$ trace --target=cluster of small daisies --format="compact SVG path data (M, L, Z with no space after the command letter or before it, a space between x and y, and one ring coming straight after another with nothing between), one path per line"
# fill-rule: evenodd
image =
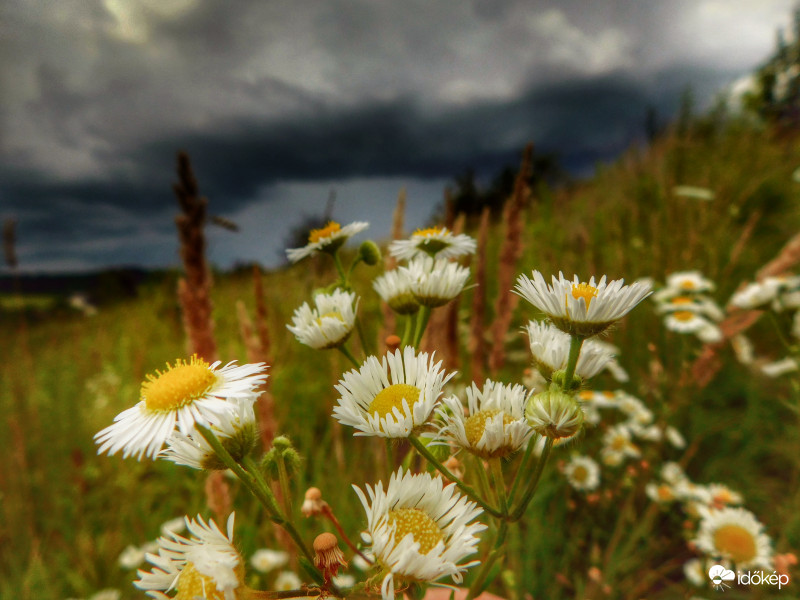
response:
M715 564L741 569L772 569L774 556L770 539L764 531L764 527L752 513L741 507L744 500L741 494L721 484L702 485L692 482L677 463L669 462L662 466L658 480L647 484L646 491L650 499L663 507L664 511L673 514L677 505L686 519L683 525L688 546L697 556L684 564L684 572L688 581L699 588L709 586L708 569Z
M791 345L786 349L791 355L774 361L758 361L757 363L762 373L770 377L775 377L798 371L797 346L800 341L800 276L789 275L780 277L767 277L760 281L746 284L729 299L729 307L733 309L767 311L771 312L778 327L782 330L781 337L785 337L784 331L792 337ZM757 362L751 359L751 363Z
M669 274L666 279L666 285L653 294L652 298L656 305L656 312L663 315L665 327L678 333L694 335L704 343L713 343L721 341L723 337L718 324L725 316L723 311L709 295L716 287L714 283L697 271L686 271Z

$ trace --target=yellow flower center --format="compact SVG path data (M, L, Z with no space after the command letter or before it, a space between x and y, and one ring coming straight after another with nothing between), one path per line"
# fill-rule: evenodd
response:
M589 308L592 299L598 295L598 289L586 283L581 283L572 285L572 297L577 300L583 298L585 301L587 309Z
M673 304L682 305L687 304L691 304L693 303L693 299L689 297L685 296L680 296L672 299L671 302Z
M697 287L694 281L687 279L682 281L681 281L679 285L680 288L686 290L693 290Z
M657 488L657 495L660 500L666 502L671 501L675 498L670 487L666 485L662 485Z
M752 533L742 526L735 524L726 524L715 530L713 534L713 539L714 545L720 553L728 557L736 563L742 563L747 562L756 557L757 553L756 541Z
M217 586L212 577L200 574L191 562L187 562L181 571L178 579L177 588L178 592L173 600L193 600L198 597L208 600L225 600L225 593L217 590Z
M344 322L343 316L339 312L333 311L321 315L316 319L316 323L321 326L322 324L322 320L327 317L328 318L334 318L340 321Z
M402 414L403 410L402 402L404 398L407 401L409 408L413 406L419 398L421 392L419 388L406 384L393 384L378 393L368 407L368 412L374 415L378 415L381 419L392 413L395 406Z
M580 465L573 468L571 476L574 481L578 483L584 483L587 479L589 474L587 468Z
M440 227L429 227L431 228L418 229L414 232L413 237L430 237L439 234L444 230Z
M157 371L155 376L149 374L141 389L141 397L146 401L146 406L149 410L164 411L174 410L192 402L204 396L217 381L217 377L210 369L210 364L194 355L189 362L178 360L174 367L168 364L168 369L164 372Z
M673 317L677 320L683 322L687 322L692 320L695 318L695 314L690 311L677 311L673 313Z
M493 418L502 411L499 410L482 410L468 417L465 421L464 425L467 439L470 445L476 447L484 433L487 421ZM503 413L503 426L505 427L514 421L510 415Z
M578 395L581 401L590 401L592 400L594 396L594 392L590 390L581 390Z
M325 238L329 237L335 233L339 232L341 228L340 224L331 220L324 228L310 230L309 239L309 243L316 243Z
M627 448L628 444L628 440L624 436L620 435L613 439L610 445L611 448L616 451L621 451Z
M407 534L412 534L413 540L420 545L419 554L428 554L444 536L442 531L435 521L423 510L416 508L400 508L389 512L387 521L390 526L395 524L395 542L399 543Z
M615 397L615 392L613 392L609 390L606 390L602 392L603 396L609 399L614 399Z

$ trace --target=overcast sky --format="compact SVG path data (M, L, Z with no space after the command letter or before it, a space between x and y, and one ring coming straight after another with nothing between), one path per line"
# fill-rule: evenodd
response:
M517 160L525 143L532 140L541 151L556 151L573 171L583 172L642 138L645 111L653 105L664 119L672 115L687 84L701 104L761 63L774 48L776 29L789 23L794 0L407 0L402 2L377 0L6 0L0 7L0 218L17 218L19 268L26 270L79 270L118 264L164 266L178 263L174 222L177 204L170 190L177 148L188 149L212 212L237 221L242 232L211 231L210 259L223 268L241 260L277 265L286 231L306 214L321 214L331 189L336 191L335 217L340 221L369 220L371 237L385 238L398 189L408 188L408 227L421 226L441 199L446 183L470 166L484 173Z

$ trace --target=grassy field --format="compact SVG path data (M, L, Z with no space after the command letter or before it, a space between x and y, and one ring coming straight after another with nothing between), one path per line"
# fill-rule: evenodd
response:
M118 588L124 598L144 597L130 585L135 573L118 567L117 558L126 546L156 539L162 522L183 515L206 514L203 474L163 462L136 461L98 455L91 437L137 400L143 376L188 352L175 291L177 275L141 289L138 298L103 306L93 318L75 314L31 322L5 314L1 323L8 356L0 368L0 439L5 440L0 458L0 598L31 600L86 597L103 588ZM701 123L684 136L669 136L648 149L631 152L614 165L600 167L592 179L567 190L539 190L525 215L524 251L517 273L607 274L612 278L651 277L662 283L669 272L696 269L718 283L714 297L722 304L800 229L800 185L791 176L800 163L797 141L741 124ZM688 438L687 454L645 455L650 462L684 459L686 471L696 483L722 482L745 495L745 506L762 520L779 553L800 550L800 420L783 402L798 402L791 379L769 379L738 364L730 347L721 352L722 368L708 387L700 389L690 376L690 366L703 344L665 329L647 300L609 335L632 379L625 388ZM627 598L643 580L648 583L637 598L687 598L693 595L679 568L689 556L680 519L668 511L654 511L640 492L628 505L589 505L570 490L552 465L523 527L510 538L506 565L522 574L522 581L499 576L491 589L509 598L577 597L616 535L620 538L607 598ZM298 344L284 326L314 288L334 278L332 266L323 264L323 282L302 264L265 276L275 360L270 370L280 432L289 436L304 457L304 469L294 482L297 494L316 484L353 535L363 526L363 512L349 485L371 483L384 476L383 445L334 425L329 413L337 397L332 385L349 366L341 354L316 352ZM254 309L251 275L216 275L213 295L219 352L223 360L247 361L234 306L237 299ZM277 547L272 527L265 523L258 506L243 491L236 496L237 538L245 556L261 546ZM509 360L496 379L517 383L529 365L521 325L539 315L527 304L519 303L509 335ZM370 337L379 331L380 309L368 282L381 268L362 268L355 286ZM757 355L777 359L785 354L764 318L750 331ZM634 497L653 476L644 470L620 477L617 499ZM498 224L490 235L488 298L497 294L494 263L503 235ZM677 185L701 186L715 191L713 200L705 201L674 195ZM798 597L796 582L790 589L726 593L726 597ZM306 519L301 532L309 539L326 525ZM466 344L462 344L461 381L470 381ZM472 290L461 298L461 314L466 321ZM607 375L596 381L598 389L618 387ZM646 518L648 527L640 532L633 526Z

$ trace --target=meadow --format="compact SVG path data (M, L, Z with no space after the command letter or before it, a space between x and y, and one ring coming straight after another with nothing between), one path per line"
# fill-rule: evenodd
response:
M696 362L705 348L702 340L668 330L648 298L603 338L621 349L618 358L631 380L621 385L605 372L592 380L591 390L625 390L643 401L660 425L676 427L688 443L681 449L664 444L644 445L641 459L617 470L603 466L601 497L593 500L569 485L561 471L573 452L599 455L596 431L554 450L535 497L519 527L510 531L502 564L489 575L489 590L505 598L710 598L718 592L688 583L682 566L695 555L687 545L686 515L647 498L646 486L659 478L655 465L677 461L694 483L719 482L744 495L744 506L763 522L776 554L800 551L800 417L796 376L765 377L758 365L786 356L779 337L789 337L790 322L773 324L765 314L746 331L758 360L743 366L729 343L721 345L707 383L698 381ZM130 584L137 575L117 562L124 548L158 538L161 524L182 515L215 515L207 506L206 474L165 462L99 455L92 437L137 400L144 376L189 353L176 290L179 273L140 288L138 297L103 305L95 316L61 312L57 316L4 309L0 323L8 357L0 366L0 440L0 597L24 600L87 598L102 589L118 589L123 599L144 597ZM672 131L646 148L633 149L614 164L599 166L591 179L556 191L543 186L532 190L517 224L522 227L522 252L513 274L604 275L612 279L652 278L658 291L670 273L697 270L717 285L710 294L723 308L731 295L777 255L800 230L800 182L792 176L800 164L800 148L795 137L748 123L708 117L682 132ZM383 440L357 437L330 417L337 395L333 386L351 366L342 354L303 347L286 328L295 309L337 275L332 262L322 255L311 270L306 262L262 274L273 360L269 370L278 434L288 436L303 462L291 483L297 509L307 487L318 486L353 540L365 525L363 509L349 484L363 485L387 477ZM213 274L214 328L220 359L248 362L235 303L242 301L252 316L256 312L252 271ZM245 558L260 548L284 548L260 506L234 479L229 481L237 517L236 544ZM524 324L542 314L520 301L505 332L505 362L490 375L501 382L520 383L532 365ZM351 285L362 298L358 310L370 341L382 334L382 310L370 282L383 268L360 265ZM486 246L486 331L493 321L506 223L492 223ZM459 355L451 357L462 385L472 381L469 325L476 287L457 298ZM772 586L729 589L725 598L800 598L797 581L779 591ZM298 519L300 534L308 540L331 526L318 518ZM712 190L710 200L675 192L679 185ZM273 575L249 572L253 587L270 586ZM465 232L477 237L477 219L466 219ZM386 237L369 229L360 239ZM798 272L797 264L788 264L785 272Z

